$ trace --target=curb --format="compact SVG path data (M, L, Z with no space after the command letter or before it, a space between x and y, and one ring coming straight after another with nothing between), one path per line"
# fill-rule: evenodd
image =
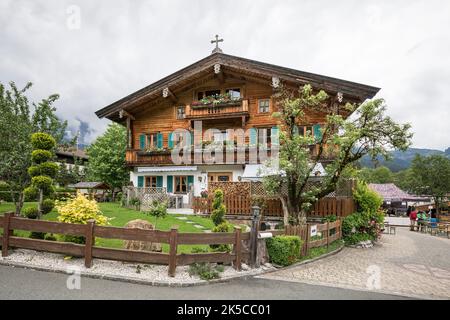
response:
M205 285L228 282L237 279L241 279L246 280L255 276L264 274L267 272L253 272L249 274L240 275L221 278L208 281L204 280L200 280L191 282L180 282L154 281L136 278L132 277L107 275L96 273L81 271L81 276L94 279L118 281L129 283L166 287L189 287ZM65 269L30 265L23 263L0 260L0 265L29 269L40 271L57 273L68 274Z

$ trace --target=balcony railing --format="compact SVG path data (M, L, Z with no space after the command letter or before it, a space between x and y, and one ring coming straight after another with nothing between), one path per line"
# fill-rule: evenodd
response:
M202 119L215 118L235 116L246 116L249 114L248 107L248 101L246 98L245 100L233 101L228 102L219 104L200 105L188 105L186 108L186 112L185 119Z

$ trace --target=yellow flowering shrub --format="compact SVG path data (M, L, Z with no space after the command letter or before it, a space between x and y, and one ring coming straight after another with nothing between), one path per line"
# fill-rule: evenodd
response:
M98 206L97 202L94 200L90 200L85 197L79 193L75 198L71 199L66 202L61 202L57 201L55 206L58 212L58 221L68 223L87 224L87 221L93 219L97 225L105 225L109 224L109 218L103 215Z

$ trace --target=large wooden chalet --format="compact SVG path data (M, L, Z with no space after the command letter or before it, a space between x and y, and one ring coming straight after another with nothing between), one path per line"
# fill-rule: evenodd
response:
M270 146L271 132L275 131L278 121L271 114L278 109L272 97L275 88L281 83L285 86L298 89L301 85L310 84L316 89L324 89L330 97L329 103L335 103L339 97L342 104L349 102L359 104L375 95L379 88L256 61L224 54L217 46L212 54L192 64L97 111L96 115L100 118L106 118L126 126L128 131L128 147L126 153L126 160L130 170L130 180L136 187L164 187L169 194L182 194L186 204L189 200L187 195L190 191L196 196L209 187L207 182L226 181L238 181L254 178L255 172L255 164L250 164L247 154L243 162L232 164L212 164L198 163L175 165L172 160L170 151L173 146L172 132L177 129L193 130L195 121L201 121L203 131L213 128L218 129L211 140L229 140L226 129L244 129L246 136L245 140L247 144L266 143ZM309 121L299 128L299 132L319 132L320 125L325 122L325 114L313 113L308 115ZM311 152L316 152L313 145Z

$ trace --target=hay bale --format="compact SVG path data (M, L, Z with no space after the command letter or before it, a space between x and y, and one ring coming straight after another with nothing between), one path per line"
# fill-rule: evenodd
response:
M162 247L160 243L153 243L146 241L124 240L124 248L131 250L149 251L162 252ZM128 222L125 226L125 228L134 228L148 230L155 230L152 224L145 220L137 219Z

